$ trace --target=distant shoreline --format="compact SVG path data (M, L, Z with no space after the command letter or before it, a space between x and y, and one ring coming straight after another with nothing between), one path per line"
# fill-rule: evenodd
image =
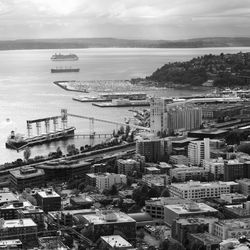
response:
M79 49L102 48L130 48L161 49L185 49L218 48L243 47L250 47L250 37L237 37L239 38L221 37L222 38L216 37L218 38L203 38L183 40L146 40L106 38L80 38L58 39L35 39L6 40L0 40L0 51L17 50L33 50L56 49Z

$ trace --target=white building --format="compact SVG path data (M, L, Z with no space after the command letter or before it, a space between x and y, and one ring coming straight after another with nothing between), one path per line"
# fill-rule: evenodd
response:
M150 114L151 130L155 135L159 132L163 132L165 131L168 135L179 130L184 131L188 131L194 129L199 128L202 122L202 112L201 108L195 105L185 101L181 101L173 102L173 99L169 98L152 98L150 101Z
M188 165L188 157L187 157L183 155L171 155L169 159L169 162L173 164L181 164Z
M198 180L196 179L200 180L202 178L208 179L208 175L209 171L203 168L199 167L188 167L184 168L174 168L170 170L170 175L172 179L174 177L177 181L184 182L184 181L193 179Z
M157 187L161 189L165 188L168 184L169 184L170 180L169 176L165 174L147 174L142 176L142 181L149 187Z
M215 197L220 197L221 194L225 194L237 191L239 184L235 182L208 182L192 181L188 181L190 182L182 183L172 183L169 187L169 189L171 196L176 196L181 198L190 199L197 199Z
M241 193L247 196L249 196L250 194L250 179L245 178L243 179L237 180L237 181L239 184L239 188Z
M209 171L213 176L215 180L219 179L222 174L223 176L224 172L224 162L223 158L219 158L217 159L211 159L203 160L203 167Z
M128 160L121 159L119 159L117 160L118 174L124 174L126 175L133 172L134 171L138 170L140 167L140 162L135 161L137 160L131 159L126 159Z
M241 236L245 235L248 240L250 237L250 219L248 218L244 218L238 219L240 218L236 219L233 219L221 220L217 222L214 223L212 234L222 239L220 240L225 240L231 238L235 238L239 239Z
M127 183L127 179L125 175L121 174L109 173L104 173L102 174L98 174L96 177L96 187L101 191L105 189L109 189L115 184L119 184L123 183L125 184Z
M209 138L204 138L204 140L194 141L190 142L188 146L188 154L189 162L191 165L195 165L197 166L201 164L203 159L208 160L210 157L210 142Z

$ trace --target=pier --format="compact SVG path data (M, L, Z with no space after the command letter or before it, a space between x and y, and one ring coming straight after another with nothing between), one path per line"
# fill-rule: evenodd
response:
M89 139L96 138L109 138L113 136L113 134L109 133L99 133L101 134L97 133L92 133L94 134L76 134L75 133L74 138L82 138L80 137L85 138L91 138Z

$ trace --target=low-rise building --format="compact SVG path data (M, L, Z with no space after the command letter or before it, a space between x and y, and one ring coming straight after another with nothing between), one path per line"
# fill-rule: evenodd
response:
M31 187L41 187L44 185L45 175L44 170L31 167L27 166L25 166L15 170L10 171L10 181L12 186L17 190L23 190L24 188Z
M26 243L31 241L35 241L37 238L37 226L32 219L28 218L23 219L7 220L1 219L0 224L0 240L11 239L16 239L18 235L18 238L23 242L21 243Z
M250 194L250 179L244 178L245 179L238 180L235 182L239 183L239 188L240 192L246 196L249 196Z
M36 198L37 202L37 205L41 207L45 213L46 213L50 211L56 211L61 209L61 199L60 195L55 192L54 190L49 189L47 190L37 192Z
M70 198L70 202L73 206L78 208L85 209L89 208L93 205L94 201L95 200L91 199L86 193L84 194L80 194L76 196Z
M38 207L36 206L28 206L18 210L18 217L19 219L28 218L32 219L37 225L38 229L38 231L44 230L45 225L44 222L44 211Z
M250 222L249 218L242 218L240 219L233 219L221 220L217 222L215 222L213 227L212 234L219 237L221 240L225 240L231 238L235 238L239 239L240 237L244 235L245 237L250 238Z
M191 248L189 249L194 249L194 247L199 247L200 249L209 250L218 250L221 242L221 239L218 237L211 234L207 232L203 232L205 233L201 233L189 234L189 240Z
M127 179L126 175L121 174L107 173L102 173L97 175L96 176L96 187L101 191L105 189L110 189L113 185L118 184L127 184Z
M219 220L217 219L219 218L209 217L189 217L187 218L179 218L173 222L172 229L172 237L181 243L186 247L187 247L188 239L189 234L198 233L211 232L213 223Z
M156 167L146 167L145 169L145 173L148 174L153 174L151 175L156 174L160 174L160 169Z
M160 162L158 166L158 169L160 169L160 173L163 174L171 175L170 174L170 170L172 169L172 165L169 164L165 162Z
M0 193L0 206L7 203L18 202L19 202L19 200L15 194L11 192L3 190L1 190Z
M1 240L0 243L0 249L5 249L12 250L23 249L23 245L21 241L18 239L15 239L11 240Z
M116 250L121 250L132 249L133 247L129 242L119 235L111 235L107 236L102 236L100 237L101 241L99 247L99 249Z
M128 159L126 160L122 159L118 159L117 162L117 164L118 174L122 174L126 175L131 174L135 171L140 169L140 162L135 161L137 160L132 159Z
M161 191L168 185L170 181L170 177L167 175L162 175L158 174L152 175L153 174L149 174L147 175L143 175L142 177L142 181L149 187L154 188L152 187L159 189L157 190Z
M224 240L219 244L220 246L220 250L249 250L249 243L246 241L245 243L241 243L240 244L239 239L235 238L230 238L225 240Z
M184 155L171 155L169 158L169 162L173 164L183 164L188 165L189 161L188 157Z
M6 220L17 219L18 217L18 210L23 209L26 207L32 206L30 205L32 204L28 201L23 201L25 202L12 202L5 204L0 207L0 218L4 218Z
M83 222L86 226L86 230L93 232L92 237L93 241L95 241L101 237L102 236L113 235L116 230L122 232L125 237L130 242L135 240L136 232L136 221L126 214L121 212L116 212L112 210L101 210L99 211L98 211L94 214L87 214L81 215L81 225Z
M245 195L237 193L231 193L229 194L222 194L220 195L220 199L224 201L229 204L239 204L247 201L247 197Z
M218 214L218 210L215 209L203 203L190 203L186 204L181 204L165 205L164 208L164 221L166 224L171 226L174 221L179 218L185 217L204 216L215 216Z
M204 168L198 167L188 167L184 168L174 168L170 170L170 175L172 180L173 178L177 181L182 182L190 180L208 180L208 177L209 171Z
M153 217L151 218L160 219L164 219L164 207L165 205L182 204L186 204L192 201L176 197L161 197L159 198L151 198L150 200L146 200L145 203L145 211L151 215Z
M239 184L235 182L208 182L192 181L188 181L190 182L182 183L172 183L169 187L169 189L171 196L176 196L181 198L190 199L196 199L207 198L220 197L221 194L225 194L238 191Z
M241 204L233 205L228 205L224 206L223 211L223 212L227 219L228 218L232 219L235 218L250 218L250 201L248 201L246 202Z
M224 174L224 162L223 158L216 158L218 159L213 159L203 160L203 167L209 171L211 178L211 179L218 180L222 179L222 177Z

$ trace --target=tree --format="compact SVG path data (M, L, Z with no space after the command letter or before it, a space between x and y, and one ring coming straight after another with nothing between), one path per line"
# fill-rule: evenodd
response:
M23 154L24 156L25 161L27 162L29 159L31 155L31 151L29 147L26 147Z
M139 231L138 230L136 234L137 236L140 240L144 240L143 239L145 236L145 234L143 230L141 228Z
M109 195L116 195L118 192L116 185L112 185L112 186L109 193L111 194Z
M122 125L119 130L119 134L121 135L124 134L124 127Z
M67 147L67 151L69 155L71 155L75 154L76 150L75 145L73 144L69 144Z
M128 137L128 135L131 129L129 125L127 125L126 128L125 132Z
M169 188L165 188L162 192L160 196L163 197L170 197L170 193L168 189Z
M61 157L62 156L62 152L60 147L57 147L57 148L56 152L58 157Z

